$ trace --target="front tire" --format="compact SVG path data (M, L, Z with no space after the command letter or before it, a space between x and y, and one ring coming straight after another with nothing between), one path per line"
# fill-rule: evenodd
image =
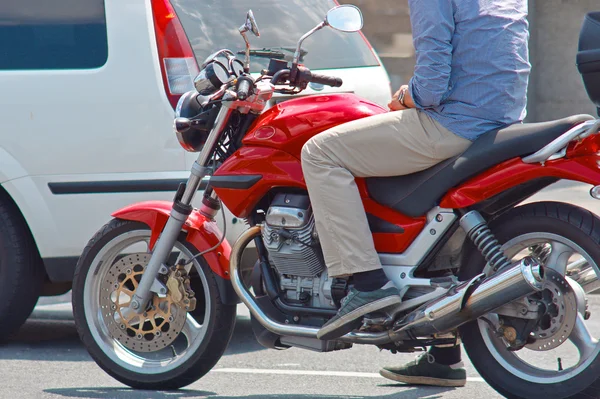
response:
M116 339L107 326L102 299L99 281L107 278L111 269L125 253L137 252L142 245L148 245L151 232L146 224L114 219L100 230L89 242L77 264L73 285L73 306L75 322L81 339L91 356L104 371L124 384L137 389L162 390L177 389L190 384L199 379L214 367L226 349L235 326L236 306L222 303L213 273L202 257L195 259L190 275L197 302L196 310L186 314L185 324L181 331L168 331L178 336L171 344L155 352L147 350L137 351L131 349L131 344L124 343L123 338ZM188 260L199 252L186 241L183 232L177 242L178 257L185 256Z
M539 366L526 365L520 357L529 356L528 349L521 349L517 352L509 352L503 345L501 338L489 338L493 333L485 334L491 329L483 321L479 320L462 326L460 332L465 349L472 363L486 382L505 397L514 398L600 398L600 345L597 340L591 340L584 351L575 345L583 359L569 368L559 371L561 361L545 352L533 352L530 357L548 357L556 371L543 369ZM566 259L548 257L547 265L559 265L564 261L566 270L570 262L566 243L571 243L575 252L585 259L595 272L596 276L600 276L600 218L586 210L569 204L546 202L533 203L518 207L490 223L490 227L510 259L521 246L520 241L525 246L539 238L540 242L547 239L562 251L567 254ZM486 262L477 250L472 252L461 273L461 279L472 277L482 272ZM564 351L567 342L552 351ZM596 316L600 309L592 309L592 317ZM568 337L574 337L575 329ZM556 258L557 262L549 262ZM587 356L584 360L583 353Z

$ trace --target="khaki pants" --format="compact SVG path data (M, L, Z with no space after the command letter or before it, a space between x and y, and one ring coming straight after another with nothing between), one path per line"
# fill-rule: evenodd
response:
M354 177L376 177L406 175L426 169L444 160L460 154L468 148L471 142L452 133L421 111L411 110L390 112L346 123L316 135L304 145L302 152L302 166L316 221L317 230L330 276L342 276L381 268L364 209Z

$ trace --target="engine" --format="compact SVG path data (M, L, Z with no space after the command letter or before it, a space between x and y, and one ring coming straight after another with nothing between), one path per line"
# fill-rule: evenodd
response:
M277 194L267 211L262 230L262 238L269 255L269 261L272 267L278 272L280 288L290 304L299 304L319 308L335 308L334 295L332 295L332 286L333 280L328 277L315 225L314 217L308 196L301 194Z

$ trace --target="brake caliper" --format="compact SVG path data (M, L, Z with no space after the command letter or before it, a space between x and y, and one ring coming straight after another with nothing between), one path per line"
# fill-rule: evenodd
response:
M173 302L188 312L192 312L196 307L196 303L195 294L190 285L190 279L188 273L183 265L178 264L170 267L166 285L172 298Z

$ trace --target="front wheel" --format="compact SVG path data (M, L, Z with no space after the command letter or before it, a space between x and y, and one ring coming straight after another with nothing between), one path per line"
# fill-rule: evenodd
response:
M600 315L600 296L592 294L600 288L600 218L586 210L569 204L546 202L529 204L516 208L489 224L508 258L515 261L525 256L532 256L545 266L548 275L563 276L549 281L542 292L512 303L515 313L507 315L506 309L500 315L492 313L474 322L464 325L460 330L465 349L478 372L496 390L508 398L600 398L600 326L598 322ZM471 277L483 271L490 272L480 254L474 253L466 264L461 277ZM521 316L529 313L527 306L535 303L536 315L533 320Z
M194 311L188 312L181 305L181 300L169 290L166 295L154 296L144 313L138 315L129 310L129 303L150 258L149 244L151 232L146 224L114 219L100 230L89 242L77 264L73 285L73 306L75 322L81 339L91 356L102 369L121 382L134 388L160 390L176 389L190 384L202 377L216 364L226 349L235 325L236 307L222 303L213 273L202 257L194 259L188 271L191 288L195 292L196 305ZM168 265L173 265L181 258L188 260L199 252L186 241L183 232L176 243L168 260Z

